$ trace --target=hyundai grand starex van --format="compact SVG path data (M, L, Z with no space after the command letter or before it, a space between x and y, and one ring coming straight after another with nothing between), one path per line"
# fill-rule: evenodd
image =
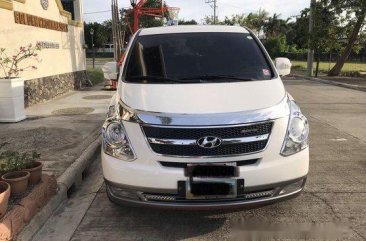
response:
M296 196L303 190L308 171L309 161L308 137L309 131L308 122L293 99L286 91L280 77L290 73L291 64L288 59L278 58L273 62L261 43L249 29L233 26L177 26L142 29L133 36L126 51L126 55L120 70L118 88L109 108L107 118L103 126L102 164L108 197L112 202L157 207L198 209L257 206L275 202Z

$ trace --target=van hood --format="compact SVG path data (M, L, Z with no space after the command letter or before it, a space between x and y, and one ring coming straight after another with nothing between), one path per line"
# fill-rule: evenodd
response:
M217 83L187 84L149 84L123 83L119 85L118 93L121 97L122 102L133 109L142 111L166 113L187 114L203 114L224 113L248 111L262 109L271 107L279 103L285 97L286 93L281 78L271 80L243 82Z

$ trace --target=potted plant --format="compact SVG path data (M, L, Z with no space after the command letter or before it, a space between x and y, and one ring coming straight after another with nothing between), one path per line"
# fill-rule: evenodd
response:
M36 152L32 152L34 153L25 153L24 155L25 163L25 167L24 171L28 171L30 174L29 182L34 185L40 182L40 181L42 177L42 169L43 165L42 162L38 161L36 161L40 158L40 154Z
M8 183L10 183L9 184L11 188L11 195L15 196L22 195L27 189L29 181L30 173L26 171L13 171L15 172L10 172L3 175L1 176L2 180Z
M5 52L5 48L0 48L0 122L18 122L26 118L24 108L24 79L19 77L19 74L29 69L37 69L33 66L20 67L19 64L25 60L31 58L37 58L37 53L40 49L40 45L33 46L32 43L26 47L20 47L12 56L8 56Z
M6 213L7 209L10 195L11 191L10 185L6 182L2 181L0 181L0 220Z
M10 184L11 190L11 195L21 195L27 190L30 174L28 171L22 171L26 166L28 154L22 154L18 152L8 151L0 153L0 171L2 174L1 179L6 182Z

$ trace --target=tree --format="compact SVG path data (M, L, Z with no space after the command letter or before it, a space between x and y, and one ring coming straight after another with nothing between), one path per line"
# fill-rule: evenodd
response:
M197 25L198 24L194 19L186 21L187 20L182 19L178 21L178 25Z
M233 25L246 26L247 20L247 18L245 14L235 14L237 15L233 15L230 17L225 17L223 24L228 25Z
M279 18L280 16L280 14L276 14L276 12L273 16L268 18L263 27L263 30L267 38L272 37L281 36L286 35L290 28L288 21L291 19L284 20Z
M106 20L101 24L104 26L107 36L107 43L112 43L113 41L113 37L112 24L112 20Z
M227 17L222 21L218 21L218 24L246 26L251 29L259 36L263 33L266 39L265 42L269 49L273 48L276 55L284 51L295 51L302 50L303 52L308 48L314 49L317 62L317 73L321 56L326 53L338 53L340 56L335 65L328 75L339 75L342 68L351 53L359 53L366 50L365 44L366 40L366 0L321 0L316 3L314 15L314 27L311 37L309 34L309 28L310 8L303 9L300 15L296 17L295 21L289 21L292 19L281 19L279 14L275 14L271 17L265 10L261 9L257 12L253 13L232 15L231 17ZM207 17L203 20L207 24L212 24L212 18Z
M258 13L249 13L246 18L246 25L258 35L259 38L260 36L260 34L268 18L269 13L265 10L263 9L259 9Z
M314 14L314 27L313 32L311 36L309 34L309 25L310 9L306 8L300 12L302 13L298 16L297 15L296 21L288 24L289 29L287 34L287 38L289 45L296 45L298 49L305 49L310 47L314 50L317 62L316 76L318 72L318 68L321 56L323 53L338 52L340 49L340 41L338 40L342 38L342 32L340 28L341 23L338 15L334 12L329 4L323 1L316 3ZM311 39L310 43L311 45L309 47L309 38Z
M259 9L259 11L255 13L250 13L247 15L243 14L239 14L233 15L230 17L226 16L224 20L225 21L219 21L217 18L216 23L216 24L221 25L236 25L245 26L249 28L259 36L262 31L263 31L264 27L265 24L268 18L269 13L263 9ZM213 20L212 17L205 17L202 21L206 24L213 24Z
M90 32L91 29L94 29L94 33L93 37L94 47L100 48L104 47L110 38L111 34L111 27L108 27L108 21L107 21L102 24L96 22L92 23L84 23L84 29L85 41L89 49L93 48L92 47L92 38Z
M308 40L309 20L309 9L307 9L302 11L301 15L297 16L294 22L292 22L288 23L289 29L286 35L288 45L294 45L299 49L306 49L308 46Z
M279 35L281 36L272 36L266 39L263 43L266 48L268 52L271 57L279 57L288 50L288 46L286 41L286 37L283 35Z
M315 7L314 16L314 26L312 34L310 37L310 44L312 49L314 49L314 53L317 61L315 76L317 76L319 71L319 65L322 52L323 53L327 53L333 50L339 50L340 46L339 45L339 26L340 24L338 16L335 13L325 1L316 3ZM309 36L309 32L307 35Z
M209 25L213 25L214 24L214 20L213 17L207 16L202 20L203 24ZM222 23L218 18L217 16L216 19L216 25L223 25L223 21Z
M337 61L335 65L328 74L330 76L338 76L340 73L345 63L352 51L356 42L361 34L362 28L365 23L366 13L366 0L331 0L331 5L333 6L333 10L339 14L346 14L348 21L346 27L353 26L347 37L348 37L348 41L345 48L342 53L340 57Z

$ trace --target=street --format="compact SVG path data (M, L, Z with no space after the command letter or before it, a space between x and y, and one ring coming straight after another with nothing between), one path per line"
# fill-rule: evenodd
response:
M110 202L106 196L99 158L90 167L83 183L58 209L33 239L37 241L46 240L60 241L67 240L79 241L122 240L229 240L233 230L233 225L244 219L254 219L264 222L286 225L293 225L292 228L298 224L315 225L335 223L348 230L343 234L337 234L338 229L328 230L329 234L336 235L341 240L366 240L366 123L366 93L359 91L298 79L285 80L286 88L297 101L310 122L311 131L310 144L310 169L305 190L300 196L295 199L251 210L238 210L201 212L179 211L168 211L118 206Z
M96 59L94 63L95 66L94 67L97 68L101 68L103 67L105 63L109 62L113 62L113 59L107 60L109 59L101 60ZM93 66L93 60L89 58L86 61L87 66L90 68L92 68Z

